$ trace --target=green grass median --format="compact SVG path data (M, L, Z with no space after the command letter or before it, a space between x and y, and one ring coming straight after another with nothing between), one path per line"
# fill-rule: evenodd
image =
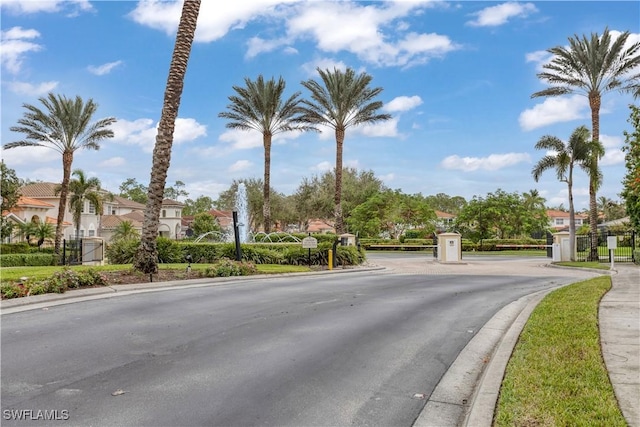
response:
M598 319L598 308L601 297L611 288L611 277L603 276L567 286L550 293L535 309L524 328L508 364L503 381L494 420L495 426L627 426L626 422L618 406L601 353Z

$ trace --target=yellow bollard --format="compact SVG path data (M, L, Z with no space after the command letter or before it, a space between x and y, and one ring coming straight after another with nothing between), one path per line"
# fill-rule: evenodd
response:
M328 251L328 269L331 270L333 269L333 252L330 248Z

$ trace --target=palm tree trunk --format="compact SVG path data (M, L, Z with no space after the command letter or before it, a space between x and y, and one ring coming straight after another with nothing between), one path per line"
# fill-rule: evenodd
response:
M60 248L62 240L64 217L66 208L71 171L71 167L73 160L73 151L65 151L62 156L63 168L63 179L61 184L60 193L59 205L56 228L54 250L59 259L61 253Z
M572 189L573 181L572 177L573 173L573 168L571 167L569 171L569 177L567 181L568 188L569 210L570 219L569 234L569 241L570 261L575 262L576 246L576 232L575 215L573 195Z
M271 229L270 200L270 169L271 157L270 153L271 147L271 133L263 133L264 157L264 174L263 197L263 207L264 229L265 234L269 234Z
M597 205L597 196L598 176L597 172L598 168L598 154L592 153L590 178L589 189L589 212L590 234L590 253L588 259L590 261L599 261L597 223L598 216ZM589 95L589 102L591 111L592 127L592 137L593 141L599 141L599 112L601 104L601 95L597 92L591 92Z
M336 157L335 180L335 193L334 197L335 209L334 211L335 215L335 230L337 235L344 233L344 229L341 203L342 185L343 159L343 146L345 134L345 130L337 128L335 132L336 138Z
M157 249L156 240L158 232L160 211L163 198L167 174L170 163L173 135L188 62L195 33L201 0L185 0L183 6L167 81L162 112L159 124L153 156L153 160L142 234L141 239L141 245L136 254L134 265L136 269L147 274L157 273Z

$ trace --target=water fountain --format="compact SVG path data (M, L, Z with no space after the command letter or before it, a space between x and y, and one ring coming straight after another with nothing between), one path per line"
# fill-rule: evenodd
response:
M244 243L248 242L249 228L248 203L245 184L239 182L236 197L236 210L238 217L238 229L239 239L240 243Z

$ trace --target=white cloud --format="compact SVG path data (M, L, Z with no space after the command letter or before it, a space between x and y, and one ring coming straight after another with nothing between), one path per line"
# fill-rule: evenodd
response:
M8 165L12 167L15 165L28 165L34 163L45 163L57 160L61 160L61 154L51 148L45 147L37 147L18 147L10 149L2 149L2 160ZM8 138L4 141L6 143L11 142L12 139ZM19 137L14 138L19 140Z
M388 173L390 174L383 175L379 177L383 182L388 183L394 181L395 177L395 174L393 173Z
M117 67L123 63L123 61L119 60L115 61L96 66L91 65L86 68L93 74L100 76L110 73L113 69Z
M201 5L195 39L198 42L210 42L220 39L230 31L244 28L248 22L270 16L278 16L281 12L282 4L290 2L293 0L263 0L259 1L242 1L226 2L222 8L217 1L204 1ZM128 15L135 21L146 26L160 30L171 36L175 35L181 12L182 2L170 2L155 0L138 2L137 8Z
M16 14L28 14L44 12L46 13L50 13L62 11L65 7L73 9L67 16L74 16L83 11L90 11L94 9L88 0L50 0L44 1L22 0L3 0L0 4L2 8L6 9L10 12Z
M478 12L473 14L477 19L467 22L468 25L480 27L489 26L497 26L502 25L508 22L510 18L519 17L525 17L532 13L537 12L537 9L533 3L508 2L502 4L485 8Z
M423 9L436 6L434 2L397 2L363 5L358 2L308 2L268 0L252 1L241 1L231 2L222 7L212 1L202 2L195 39L200 42L211 42L221 38L234 29L242 29L251 21L258 20L285 21L286 34L279 34L269 39L262 36L249 39L246 58L286 46L287 52L291 52L291 44L300 39L315 41L319 50L333 53L343 51L351 52L363 60L377 65L394 66L407 66L424 62L433 57L438 57L459 47L444 35L411 33L406 22L395 22L407 16L419 14ZM143 25L160 30L171 36L175 34L180 14L180 3L152 0L138 3L136 9L129 14L130 18ZM358 20L351 19L358 15ZM394 28L390 33L387 28Z
M118 119L112 126L114 133L114 141L126 144L138 145L146 152L152 152L155 145L155 140L157 133L157 126L152 119L143 118L134 121L130 121L123 119ZM179 144L192 141L202 136L206 136L206 126L198 123L196 120L189 118L177 118L174 133L174 144Z
M532 109L528 109L521 113L519 117L519 122L520 126L523 130L528 131L541 127L560 122L565 122L587 117L588 102L585 97L578 95L573 95L554 98L547 98L543 103L535 105Z
M618 136L612 136L600 134L600 140L603 145L605 149L605 154L600 161L600 166L608 166L620 164L624 164L625 158L625 154L621 148L623 145L623 141L622 137Z
M397 128L398 122L398 118L393 116L390 120L384 121L372 124L365 124L359 125L353 128L354 134L361 134L370 137L394 137L398 136L398 132Z
M327 161L323 161L312 167L311 168L312 171L318 171L323 172L330 171L334 168L333 164Z
M457 155L448 156L441 162L441 166L445 169L456 170L461 170L466 172L480 170L494 171L515 165L522 162L530 162L530 156L526 153L507 153L505 154L492 154L487 157L461 157Z
M98 164L100 167L111 168L121 166L125 164L126 164L126 160L122 157L113 157L111 158L103 161Z
M27 40L40 37L40 33L32 29L25 30L20 27L14 27L6 31L2 31L0 38L0 45L2 52L0 59L2 65L8 72L15 74L19 73L21 69L25 54L29 52L35 52L41 50L42 46Z
M418 96L413 96L409 97L405 96L399 96L384 105L383 109L386 111L391 112L407 111L412 109L422 104L423 103L422 99Z
M250 149L258 147L262 147L262 135L256 131L244 131L234 129L223 132L219 137L219 140L223 142L230 143L230 148L233 150L237 150Z
M17 94L24 95L32 97L38 97L46 94L52 91L57 87L59 82L55 81L43 82L39 84L35 84L24 82L12 81L14 82L8 82L6 83L10 91L11 91Z
M365 62L385 66L407 66L428 61L431 57L438 57L459 47L446 36L435 34L404 33L408 28L385 34L385 29L396 20L414 13L419 13L422 8L433 6L428 3L397 2L382 6L374 5L362 5L356 2L307 2L299 9L299 13L288 20L288 39L313 38L316 42L319 50L333 53L344 51L353 53ZM359 16L358 20L348 19L352 16Z
M252 168L254 165L253 163L247 160L239 160L229 166L228 171L231 172L239 172L247 170Z

